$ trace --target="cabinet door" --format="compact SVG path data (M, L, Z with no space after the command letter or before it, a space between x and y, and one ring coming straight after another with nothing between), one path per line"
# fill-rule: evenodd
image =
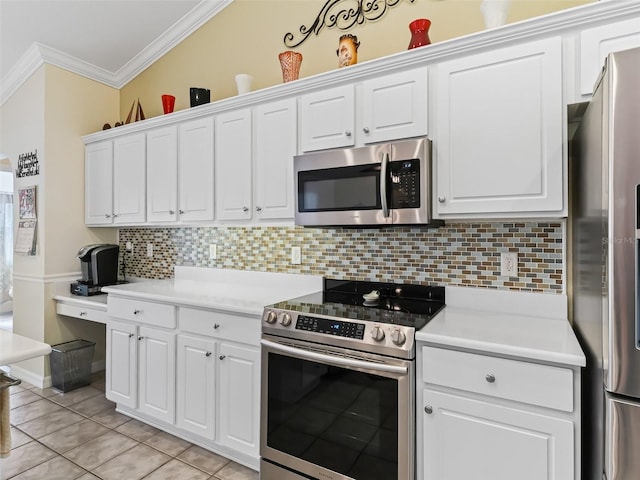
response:
M180 221L210 221L214 219L214 137L213 118L209 117L184 123L179 126L179 170L178 174L179 184L179 197Z
M362 128L364 143L372 143L427 135L428 101L428 80L426 67L381 77L363 82Z
M255 177L256 195L255 210L257 219L284 219L293 218L294 214L293 199L293 157L297 152L296 135L297 121L296 100L294 98L259 106L255 109Z
M215 375L216 343L202 338L198 338L185 335L177 335L177 402L176 424L180 427L210 440L214 440L215 390Z
M140 326L138 339L140 352L139 367L140 371L139 375L140 387L139 410L162 421L173 423L175 416L175 334L161 331L146 327Z
M251 195L252 181L251 174L252 150L251 109L242 109L217 116L215 121L216 125L215 159L216 169L215 189L216 195L216 215L218 220L246 220L251 218L252 194Z
M574 427L571 421L509 408L491 403L425 389L423 393L423 410L418 412L418 419L422 418L424 437L423 451L424 475L422 480L541 480L574 480Z
M144 222L146 217L146 149L145 134L141 133L120 138L114 140L114 224L132 224Z
M438 87L436 133L433 144L437 176L437 212L442 215L495 213L508 216L520 213L563 212L564 164L561 41L559 36L543 40L497 50L445 62L437 66Z
M176 126L172 126L154 130L147 133L147 222L172 222L177 220L177 169L178 159Z
M581 32L580 45L580 93L584 95L592 94L599 75L603 67L606 56L610 53L640 47L640 17L599 26Z
M105 381L106 397L113 402L132 408L137 408L138 368L137 356L138 352L137 326L130 324L109 320L106 329L106 377Z
M301 105L301 148L303 152L350 146L355 144L354 132L355 124L355 96L353 84L338 87L304 95L300 97Z
M218 352L219 374L218 402L219 406L219 430L218 439L219 443L254 457L258 457L259 439L259 411L260 389L259 350L253 347L239 346L226 343L220 343Z
M113 221L113 143L110 141L103 142L87 145L85 152L85 223L88 225L110 225Z

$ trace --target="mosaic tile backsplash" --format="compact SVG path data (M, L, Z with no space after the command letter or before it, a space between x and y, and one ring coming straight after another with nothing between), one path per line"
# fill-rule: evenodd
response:
M119 230L119 242L122 253L128 240L134 244L134 252L125 256L126 276L160 279L172 277L174 265L322 275L330 278L381 281L430 285L451 285L550 293L563 293L564 265L564 224L560 222L491 223L447 224L441 228L399 227L380 229L305 228L291 226L128 228ZM518 252L518 277L504 277L500 275L500 252ZM301 246L302 262L299 266L290 264L291 246ZM209 259L210 244L217 244L217 260ZM153 243L153 259L146 256L146 243Z

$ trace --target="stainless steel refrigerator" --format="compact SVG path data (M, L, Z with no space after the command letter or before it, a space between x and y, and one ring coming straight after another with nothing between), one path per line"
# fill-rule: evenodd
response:
M570 112L584 113L570 145L570 207L569 228L571 264L569 290L574 327L587 356L587 368L583 375L582 436L583 480L640 480L640 307L639 303L640 221L640 48L609 55L591 101L586 105L570 107Z

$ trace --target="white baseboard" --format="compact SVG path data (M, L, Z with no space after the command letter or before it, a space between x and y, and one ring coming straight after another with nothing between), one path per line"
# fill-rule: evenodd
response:
M42 389L52 387L52 380L50 375L45 377L41 376L17 366L13 365L10 368L11 375L29 384ZM93 373L105 370L105 361L103 360L92 363L91 372Z

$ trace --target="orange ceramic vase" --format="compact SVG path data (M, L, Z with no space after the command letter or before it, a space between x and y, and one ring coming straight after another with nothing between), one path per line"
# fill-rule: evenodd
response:
M281 65L283 78L284 83L295 80L299 79L299 72L303 56L299 52L291 51L284 51L279 54L279 60Z

